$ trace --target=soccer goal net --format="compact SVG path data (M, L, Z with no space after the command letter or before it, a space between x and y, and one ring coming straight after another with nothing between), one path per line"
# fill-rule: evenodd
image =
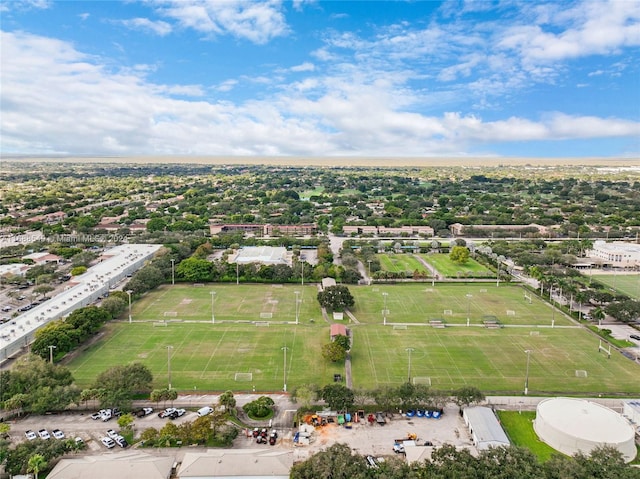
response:
M417 376L412 378L412 381L414 385L421 384L429 386L431 386L431 378L429 377L421 377Z
M236 372L235 375L235 381L242 382L247 382L252 381L252 373L240 372Z

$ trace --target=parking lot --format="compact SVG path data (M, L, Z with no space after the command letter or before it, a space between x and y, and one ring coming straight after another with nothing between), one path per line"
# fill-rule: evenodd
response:
M431 419L419 417L407 418L398 414L388 417L385 426L365 422L355 423L351 429L332 424L316 429L308 446L294 446L293 437L296 430L277 428L279 439L276 446L259 445L254 438L240 434L234 442L234 448L293 448L295 460L303 460L311 455L336 443L346 443L357 453L365 455L384 456L393 455L394 440L404 438L411 434L417 434L416 444L421 447L427 440L436 447L446 444L473 448L471 439L456 406L448 406L440 419ZM29 430L37 432L41 429L47 429L50 433L55 429L61 430L67 438L81 437L86 444L88 453L117 453L121 448L108 449L100 442L110 428L118 430L116 418L109 421L95 420L91 418L92 410L81 413L77 412L42 416L32 416L10 421L11 429L10 433L13 441L26 441L25 432ZM135 420L134 427L137 433L151 427L161 429L169 420L157 417L157 408L152 414ZM172 421L177 424L194 420L198 417L196 411L187 411L185 415ZM182 449L159 450L154 453L177 457L181 456Z

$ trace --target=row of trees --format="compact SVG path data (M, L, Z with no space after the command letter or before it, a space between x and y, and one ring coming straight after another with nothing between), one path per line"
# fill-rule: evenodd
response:
M354 454L346 444L336 444L320 452L315 454L304 462L294 465L290 473L290 479L314 479L325 477L336 479L559 479L635 479L639 477L637 469L625 463L621 453L617 449L610 447L601 447L596 449L589 455L580 453L572 457L557 455L543 464L527 449L515 446L490 448L479 452L477 458L467 449L459 449L452 445L446 444L434 450L431 459L421 463L411 463L395 458L387 458L372 469L364 456Z
M352 390L340 384L330 384L320 388L314 385L304 385L299 387L292 392L292 399L300 403L303 409L308 409L317 399L322 399L329 408L340 411L352 409L353 407L364 408L373 405L379 410L390 413L412 409L441 409L451 399L461 407L481 402L484 398L483 393L475 387L469 386L450 392L439 391L422 384L414 384L407 382L395 387L391 386L371 390L359 389Z
M4 409L21 413L43 414L50 411L62 411L71 404L80 404L92 400L98 400L103 407L118 407L125 410L130 409L133 398L137 395L146 395L150 393L153 380L152 374L146 366L139 363L115 366L104 371L98 375L92 387L82 390L75 386L72 375L68 368L50 363L35 355L30 355L18 361L13 368L0 371L0 403Z

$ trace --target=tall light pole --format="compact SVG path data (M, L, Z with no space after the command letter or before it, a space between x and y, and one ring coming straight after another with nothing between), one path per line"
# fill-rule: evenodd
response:
M299 324L299 306L300 302L299 297L300 291L296 291L298 290L294 291L296 297L295 304L295 323L296 325Z
M367 260L368 266L368 274L370 280L371 277L371 260L369 260L371 259Z
M467 303L467 326L471 325L470 324L470 302L473 295L469 293L467 295L466 293Z
M171 259L170 262L171 260L172 270L171 268L172 278L172 285L175 285L175 259Z
M214 307L214 300L216 293L215 291L210 291L211 299L211 316L212 324L215 324Z
M58 348L54 345L50 345L48 346L49 350L49 355L50 363L53 364L53 349L54 349Z
M167 347L168 368L168 389L170 390L172 389L171 378L171 351L173 348L173 346L169 345Z
M525 350L526 355L527 353L526 373L525 378L524 395L528 395L528 390L529 370L530 358L530 354L533 350Z
M132 323L132 305L131 296L133 291L131 290L126 290L126 292L128 295L128 303L129 319L129 323Z
M497 274L496 283L496 287L499 287L500 277L500 266L501 264L499 258L498 261Z
M304 261L302 261L301 264L301 286L304 286Z
M406 348L406 350L408 353L408 381L410 384L411 380L411 354L415 349L411 347Z
M383 306L383 325L386 325L387 304L387 299L388 293L386 292L384 292L382 293L384 305Z
M283 350L284 354L284 359L283 378L283 391L287 393L286 375L287 359L287 353L288 347L285 346L281 348Z

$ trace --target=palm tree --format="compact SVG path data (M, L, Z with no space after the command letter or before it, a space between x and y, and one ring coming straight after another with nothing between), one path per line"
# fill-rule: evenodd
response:
M33 472L35 475L35 479L38 479L38 475L40 471L41 471L47 467L47 463L44 457L40 454L35 454L29 458L28 463L27 472Z

